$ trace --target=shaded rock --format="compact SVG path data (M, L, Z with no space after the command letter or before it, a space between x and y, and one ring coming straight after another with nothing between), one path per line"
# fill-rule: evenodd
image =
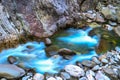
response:
M60 48L56 45L52 45L48 47L45 49L45 50L48 56L52 56L56 54L57 54L57 53L59 49Z
M114 30L120 37L120 26L119 26L115 28Z
M25 71L24 70L20 68L15 65L7 64L0 64L0 77L4 77L8 79L17 78L18 78L24 75L25 73Z
M82 60L82 65L89 67L94 67L95 66L95 62L88 60L84 60L83 62Z
M10 64L14 64L16 61L17 63L17 61L16 57L12 56L10 56L8 57L8 61Z
M83 69L77 66L73 65L66 65L64 69L65 69L66 73L67 72L72 76L77 77L84 76L84 74L85 74Z
M61 77L64 79L68 79L68 80L72 77L66 72L61 72Z
M120 23L120 9L118 10L117 10L116 14L117 18L117 22Z
M49 38L45 38L45 40L44 41L47 46L51 45L52 43L52 42Z
M33 76L33 80L44 80L44 75L40 74L41 73L37 73Z
M75 55L76 53L71 50L66 48L63 48L59 50L58 53L58 54L63 55Z
M110 80L110 78L109 78L100 71L98 71L95 77L96 80Z

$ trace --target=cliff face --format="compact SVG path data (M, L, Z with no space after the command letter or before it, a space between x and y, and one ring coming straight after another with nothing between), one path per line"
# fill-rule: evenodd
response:
M67 25L73 25L75 22L80 20L80 12L82 11L86 11L86 10L94 8L95 7L90 5L94 5L96 2L96 0L90 1L92 0L1 0L0 7L0 44L2 44L4 46L9 47L8 43L16 45L18 43L21 36L24 37L22 34L28 33L27 34L27 35L31 35L35 36L39 38L51 36L58 28L59 27L64 27Z

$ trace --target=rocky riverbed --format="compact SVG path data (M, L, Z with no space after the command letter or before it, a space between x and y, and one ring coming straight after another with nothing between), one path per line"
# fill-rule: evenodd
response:
M43 74L37 73L33 70L35 69L29 69L21 68L20 66L18 67L17 65L13 64L0 64L1 68L0 66L0 77L4 77L0 79L2 80L6 80L10 79L15 80L119 80L120 78L120 48L118 47L116 47L115 50L112 50L107 52L103 55L97 56L93 56L91 60L84 60L81 62L77 61L76 64L69 64L64 67L61 71L55 74L51 74L47 73ZM9 60L9 62L13 63L15 62L15 58L13 57L12 56Z
M44 80L119 80L120 78L120 47L117 47L119 43L118 38L119 40L120 34L120 14L119 16L120 11L119 6L114 6L110 4L106 6L100 3L99 3L97 7L98 10L90 10L86 12L82 13L79 14L79 18L80 16L84 22L81 21L76 24L80 26L77 26L77 28L81 28L84 29L84 26L89 26L95 29L98 28L98 30L92 32L97 35L101 34L100 37L102 34L102 39L106 39L101 41L103 42L99 44L98 49L100 49L96 51L100 52L102 51L105 53L98 56L93 56L90 60L76 61L76 63L74 64L68 64L66 65L57 73L52 74L48 72L43 74L36 72L34 68L26 68L23 63L17 63L19 59L16 57L12 56L8 56L6 62L7 60L6 64L0 64L0 79L3 80ZM76 55L75 52L69 49L63 48L65 49L61 49L55 48L60 51L58 51L59 55L67 54L65 56L69 53L73 56ZM106 36L106 33L102 33L103 30L109 33L109 32L113 31L115 32L114 36L117 37L115 40L110 40L110 43L106 43L105 40L110 39L111 39L111 37L108 33ZM46 38L44 42L45 42L47 46L51 45L52 44L50 39L48 38ZM33 48L34 47L28 46L26 47L31 50L29 51L32 52ZM114 46L114 49L113 47L108 50L107 50L109 46ZM30 59L27 57L21 58L23 62L25 58L28 59ZM32 59L35 56L30 56L32 55L28 56ZM102 31L101 32L99 31L102 27ZM49 56L57 57L53 55L55 54ZM103 51L104 49L108 51ZM94 34L90 34L91 36ZM113 36L112 39L114 38ZM13 53L16 54L18 53ZM26 52L25 50L24 52ZM2 62L1 60L0 62Z

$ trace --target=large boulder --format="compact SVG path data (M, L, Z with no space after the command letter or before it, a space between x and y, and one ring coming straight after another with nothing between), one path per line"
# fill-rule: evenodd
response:
M0 77L5 77L3 78L11 79L18 78L24 75L25 73L25 71L21 68L20 68L15 65L7 64L0 64Z

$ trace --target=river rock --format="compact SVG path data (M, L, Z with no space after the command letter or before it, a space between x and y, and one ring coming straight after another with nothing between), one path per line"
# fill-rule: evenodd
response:
M120 37L120 26L119 26L115 28L114 30Z
M112 26L117 26L117 23L115 22L109 21L109 24Z
M101 14L97 12L96 14L96 18L95 21L103 23L104 21L105 23L105 21Z
M1 78L0 80L8 80L5 78Z
M88 70L87 72L86 70L86 76L88 80L96 80L94 78L95 74L92 70Z
M106 19L113 20L115 21L117 19L116 14L116 10L115 9L111 9L107 6L108 7L102 7L101 13L105 16Z
M109 78L100 71L98 71L95 77L96 80L110 80L110 78Z
M93 67L92 70L95 71L100 69L100 67L101 66L97 65Z
M105 27L108 31L114 30L112 29L114 28L110 25L106 24Z
M65 69L65 71L69 73L71 76L77 77L84 76L84 74L85 74L83 69L75 65L66 65L64 69Z
M61 72L61 77L66 80L67 78L69 80L71 78L69 74L66 72Z
M16 61L17 63L17 61L16 57L12 56L10 56L8 57L8 61L10 64L14 64Z
M85 77L81 77L81 78L78 79L80 80L89 80Z
M33 76L33 80L44 80L44 75L40 74L41 73L37 73Z
M25 73L25 71L21 68L17 67L16 65L8 64L0 64L0 77L4 77L8 79L18 78L24 75Z
M106 64L108 63L108 60L104 58L100 61Z
M50 77L46 80L56 80L54 77Z
M120 23L120 9L118 10L117 11L116 15L117 17L117 22Z
M94 67L95 66L95 62L88 60L84 60L83 62L82 60L82 65L89 67Z
M30 79L30 76L26 76L22 77L22 80L26 80Z
M52 43L52 42L49 38L45 38L45 40L44 41L47 46L51 45Z
M97 64L98 64L102 63L98 60L98 58L94 56L93 58L92 56L92 61L93 61Z
M59 50L58 53L59 54L63 56L64 55L72 55L70 56L77 54L71 50L66 48L63 48Z
M104 68L104 70L103 68L104 72L110 75L114 75L115 73L113 69L109 68Z
M56 80L64 80L60 77L56 77Z

